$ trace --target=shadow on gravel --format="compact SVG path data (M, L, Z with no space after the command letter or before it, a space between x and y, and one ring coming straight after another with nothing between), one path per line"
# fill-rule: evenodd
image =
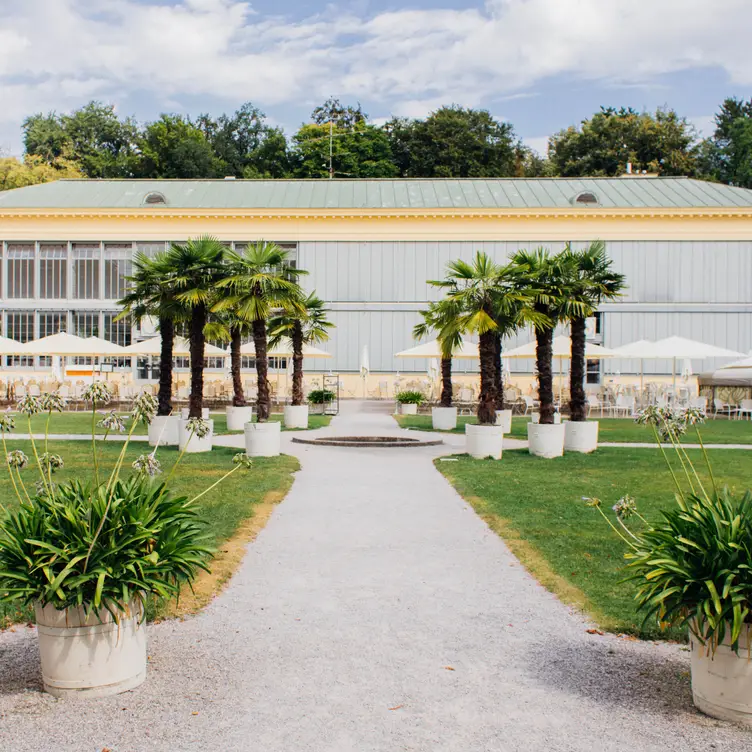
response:
M30 690L42 690L42 683L37 640L35 635L15 639L4 645L0 645L0 695L7 695Z
M649 643L642 643L593 635L592 640L583 641L547 640L545 644L533 646L528 657L528 670L542 684L601 703L613 704L626 708L672 714L686 712L696 714L692 701L688 661L663 651Z

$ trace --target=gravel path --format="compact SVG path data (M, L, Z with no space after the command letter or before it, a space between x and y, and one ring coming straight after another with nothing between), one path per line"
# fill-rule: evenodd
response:
M285 446L301 458L303 468L291 492L254 543L229 588L198 617L150 627L150 667L147 682L135 691L99 701L61 702L39 692L38 661L33 629L21 628L0 635L0 750L151 752L183 750L257 750L261 752L390 752L623 751L752 750L752 734L694 712L688 684L688 656L681 648L587 634L588 623L539 586L433 467L432 458L452 447L402 450L348 449L291 445L286 435ZM390 416L359 412L356 404L320 433L399 435Z

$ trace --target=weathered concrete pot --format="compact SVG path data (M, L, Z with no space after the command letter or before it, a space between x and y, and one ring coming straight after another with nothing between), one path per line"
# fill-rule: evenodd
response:
M226 412L227 428L231 431L240 431L244 430L244 425L252 420L253 412L252 406L226 406Z
M599 421L586 421L582 422L568 421L564 423L565 429L565 439L564 450L568 452L590 453L596 450L598 446Z
M715 718L743 724L752 728L752 662L749 657L750 643L752 628L749 624L741 632L738 655L731 648L728 633L724 643L718 645L714 653L709 652L708 646L704 646L690 633L691 653L691 680L694 703L699 710Z
M170 415L168 416L155 416L149 425L148 430L148 442L150 446L177 446L179 442L179 426L180 418L176 415Z
M272 421L264 423L249 423L245 425L245 436L246 454L250 457L268 457L279 456L281 449L281 423Z
M214 420L208 420L211 430L205 437L199 438L194 432L193 435L188 427L188 419L181 419L180 424L179 447L182 452L184 448L186 453L200 453L212 451Z
M489 457L498 460L502 457L503 433L501 427L496 425L480 425L467 423L465 427L466 437L466 450L469 455L476 459L483 459Z
M432 407L432 426L434 430L450 431L456 428L457 424L457 407Z
M502 433L506 434L511 433L512 419L512 409L496 410L496 425L502 427Z
M528 423L527 428L529 447L529 453L533 455L545 458L553 458L562 456L564 450L565 428L564 424L550 424Z
M94 612L87 618L85 608L81 607L59 610L50 605L35 607L44 690L55 696L63 698L87 696L93 698L109 696L130 690L140 685L146 677L146 623L139 623L143 613L134 603L128 610L119 614L118 624L106 609Z
M297 406L287 405L284 408L283 415L284 427L294 429L308 429L308 421L309 409L308 405L301 405Z
M403 415L417 415L418 405L413 403L407 404L409 403L400 403L400 413Z

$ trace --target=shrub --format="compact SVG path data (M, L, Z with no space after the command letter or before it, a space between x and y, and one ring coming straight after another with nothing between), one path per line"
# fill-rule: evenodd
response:
M326 389L319 389L317 390L312 390L308 396L308 402L311 404L323 404L331 402L335 399L336 396L334 392Z
M421 405L425 400L423 393L417 390L404 390L396 394L396 400L401 404L412 404Z

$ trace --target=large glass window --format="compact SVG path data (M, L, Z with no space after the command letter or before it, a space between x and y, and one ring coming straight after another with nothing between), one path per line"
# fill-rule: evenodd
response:
M34 311L19 311L6 313L6 336L19 342L23 343L28 342L34 339ZM7 356L7 366L22 366L29 367L33 366L33 357L29 356L19 356Z
M268 357L268 366L269 370L285 370L287 367L287 357L278 357L274 356L272 357ZM256 370L256 360L255 356L241 356L241 368L245 370Z
M39 336L40 338L56 334L67 330L67 312L41 312L38 314L39 324ZM52 367L52 356L39 356L39 367Z
M165 251L166 247L165 242L161 241L159 242L138 242L136 245L136 251L142 253L148 257L152 258L159 253Z
M34 243L28 244L9 244L7 254L8 298L15 299L29 299L35 297L34 284Z
M40 267L40 299L67 299L67 245L61 244L41 244L39 261Z
M105 262L105 291L104 298L118 300L125 295L127 284L126 277L131 276L132 266L132 244L106 244L104 252Z
M132 326L129 318L117 320L118 312L103 312L103 319L104 339L124 347L131 344L132 332ZM130 367L131 361L131 357L116 357L114 358L107 358L105 362L113 364L117 368L125 368Z
M99 244L91 244L75 243L73 247L72 255L73 263L73 297L79 299L100 299L100 249Z
M80 337L101 336L100 331L99 320L100 316L99 312L74 312L72 319L72 333ZM71 357L72 365L89 366L93 363L92 357L80 356Z

